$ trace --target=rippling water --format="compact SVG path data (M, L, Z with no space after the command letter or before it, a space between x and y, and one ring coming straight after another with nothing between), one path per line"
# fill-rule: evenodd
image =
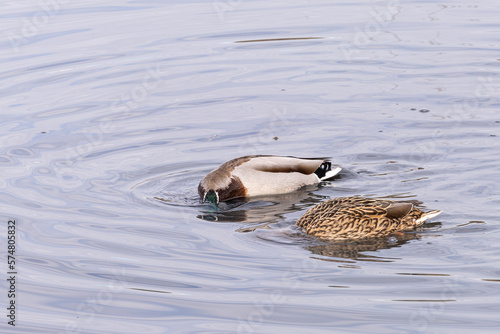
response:
M3 36L1 44L0 206L4 222L17 219L17 332L26 333L332 333L470 332L493 333L498 331L500 267L499 224L500 106L498 5L492 1L421 2L417 1L357 2L305 1L270 2L241 0L112 2L54 0L40 3L4 2L1 17ZM218 213L199 203L196 186L204 174L230 158L254 153L305 156L330 156L343 170L340 179L286 195L227 203ZM325 244L303 234L292 225L307 208L329 197L360 195L418 199L443 213L419 231L369 244ZM1 330L12 330L3 314ZM4 255L7 228L1 229ZM2 293L2 305L8 305L7 293Z

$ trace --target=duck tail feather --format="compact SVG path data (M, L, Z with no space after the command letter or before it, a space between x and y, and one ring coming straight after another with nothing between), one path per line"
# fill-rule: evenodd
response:
M321 181L327 181L331 179L337 175L342 169L339 167L334 167L332 168L330 164L330 168L332 169L324 171L323 175L321 176L318 175ZM318 174L317 172L316 174Z
M420 223L422 223L429 219L430 219L440 214L443 211L437 210L434 210L423 213L423 215L415 222Z

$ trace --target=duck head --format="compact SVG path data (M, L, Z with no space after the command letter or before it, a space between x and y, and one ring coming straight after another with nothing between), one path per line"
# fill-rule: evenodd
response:
M219 201L219 196L218 192L217 192L212 189L210 189L204 194L203 198L203 202L206 203L206 202L211 203L215 205L218 205Z

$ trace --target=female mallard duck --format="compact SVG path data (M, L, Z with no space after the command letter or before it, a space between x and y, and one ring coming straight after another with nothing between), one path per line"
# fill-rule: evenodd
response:
M341 168L337 167L332 168L328 158L303 158L263 155L255 155L236 158L224 163L204 177L199 184L198 191L202 201L217 204L221 201L239 197L248 197L264 195L281 194L296 190L306 185L315 184L331 178L340 172Z
M349 239L355 239L387 236L399 231L412 230L421 225L428 219L436 216L442 211L436 210L425 212L415 207L422 202L416 201L396 201L365 198L356 196L331 199L321 203L309 209L296 223L301 228L307 233L322 239L332 240Z

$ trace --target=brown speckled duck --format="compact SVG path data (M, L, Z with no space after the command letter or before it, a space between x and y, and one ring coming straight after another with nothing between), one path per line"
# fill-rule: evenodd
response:
M204 177L199 184L198 191L203 202L210 202L216 204L220 202L239 197L249 197L265 195L281 194L294 191L304 186L318 183L332 178L340 172L342 168L332 166L328 158L302 158L266 155L251 155L237 158L224 163Z
M331 199L321 203L309 209L295 224L309 234L325 240L335 240L356 239L388 236L397 232L412 230L421 225L427 220L438 215L442 211L436 210L425 212L416 207L422 202L416 201L396 201L366 198L356 196Z

